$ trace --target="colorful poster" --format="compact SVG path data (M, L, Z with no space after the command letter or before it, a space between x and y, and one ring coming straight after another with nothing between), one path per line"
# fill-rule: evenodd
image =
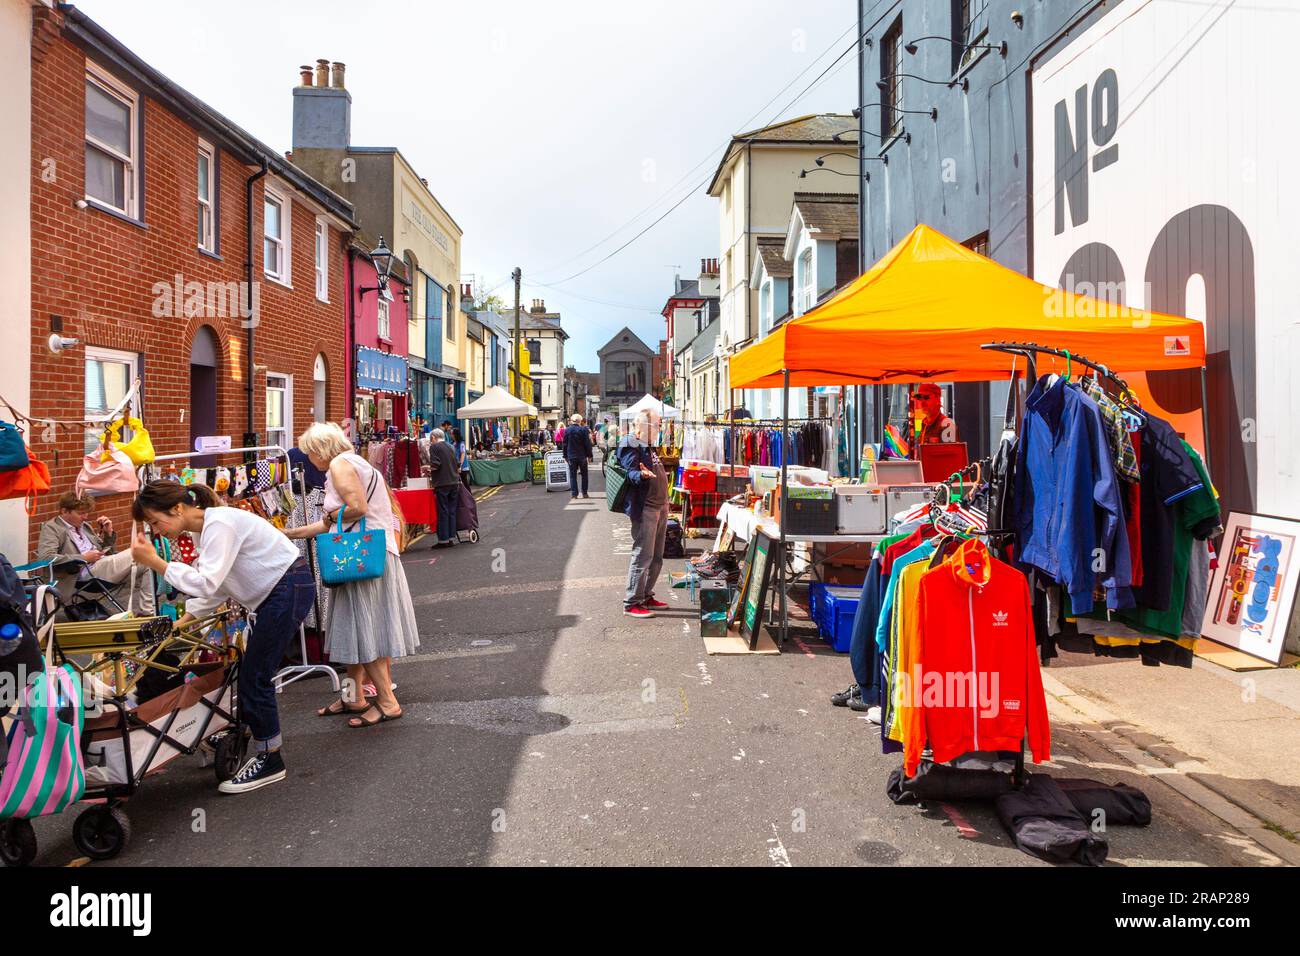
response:
M1281 659L1293 605L1300 568L1294 546L1300 537L1300 521L1231 512L1202 625L1202 635L1275 664Z

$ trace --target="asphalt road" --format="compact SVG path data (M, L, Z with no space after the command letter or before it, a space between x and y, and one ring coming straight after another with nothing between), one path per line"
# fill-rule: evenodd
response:
M847 659L807 635L780 657L707 657L685 592L658 591L674 608L653 621L632 621L620 613L630 542L627 519L607 513L595 471L594 498L580 502L530 486L507 486L480 502L481 542L433 552L426 538L403 556L421 630L420 652L394 666L404 720L361 730L313 714L329 697L324 680L299 681L281 696L288 781L246 795L222 796L196 758L182 759L148 781L127 807L133 826L132 844L112 865L846 865L1045 865L1014 848L989 805L895 806L885 796L885 779L901 758L880 753L877 729L827 698L851 680ZM1260 861L1258 853L1215 818L1165 788L1138 777L1085 737L1056 724L1052 772L1135 783L1153 797L1156 821L1147 829L1112 828L1110 864L1242 865ZM69 814L37 821L41 865L65 865L77 859Z

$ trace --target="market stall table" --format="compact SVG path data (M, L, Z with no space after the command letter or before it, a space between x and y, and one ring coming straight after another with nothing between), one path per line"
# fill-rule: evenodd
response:
M471 482L475 486L490 486L531 481L532 456L517 456L517 457L494 459L470 459Z

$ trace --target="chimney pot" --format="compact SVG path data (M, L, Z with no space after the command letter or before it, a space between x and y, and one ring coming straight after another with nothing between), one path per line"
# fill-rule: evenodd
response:
M332 87L341 90L345 89L345 63L335 61L332 66Z
M324 88L329 86L329 61L326 59L316 59L316 86Z
M311 87L313 84L313 78L312 67L309 65L303 65L299 67L300 77L300 85L304 87Z

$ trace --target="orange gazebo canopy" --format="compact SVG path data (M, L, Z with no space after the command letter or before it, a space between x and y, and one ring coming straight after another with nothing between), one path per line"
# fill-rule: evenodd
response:
M1042 285L965 247L926 225L919 225L874 266L822 306L779 327L767 337L733 356L729 365L732 389L781 387L786 369L792 386L991 380L1005 376L1011 367L1007 355L979 348L988 342L1027 342L1076 352L1119 373L1204 367L1205 354L1203 326L1194 320L1132 308Z

